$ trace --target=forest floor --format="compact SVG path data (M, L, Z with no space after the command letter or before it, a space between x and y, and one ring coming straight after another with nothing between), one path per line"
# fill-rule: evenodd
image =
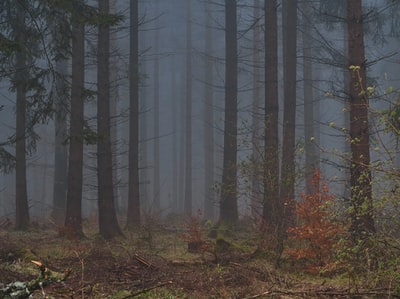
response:
M138 233L124 232L124 236L111 241L104 241L97 235L86 231L96 231L92 228L85 229L86 238L82 240L69 240L58 236L56 228L40 227L24 232L17 232L10 229L0 229L0 282L4 285L18 281L30 281L38 277L39 269L32 261L40 261L53 272L62 273L67 269L71 271L65 281L53 283L35 292L33 298L113 298L117 299L140 298L350 298L346 283L318 276L306 275L294 270L287 265L278 270L274 266L273 259L264 254L254 254L259 244L258 235L247 231L232 235L229 241L221 241L217 248L215 240L207 239L207 246L195 253L188 253L184 227L174 226L154 225L142 228ZM356 298L374 298L372 291Z

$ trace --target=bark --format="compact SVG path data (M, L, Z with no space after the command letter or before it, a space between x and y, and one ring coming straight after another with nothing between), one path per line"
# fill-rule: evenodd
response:
M235 0L225 0L225 88L225 108L224 131L223 163L220 208L220 216L219 221L222 222L232 223L237 222L238 218L237 195L237 115L237 51L237 28L236 11L237 9Z
M280 224L283 219L283 211L279 196L279 147L278 124L279 110L278 87L278 32L277 9L277 0L270 0L265 2L265 36L264 38L265 46L265 131L264 150L265 154L264 161L264 191L263 218L266 224L274 228L281 226Z
M351 161L351 168L350 172L351 180L351 197L350 201L351 209L351 231L355 240L359 240L375 232L373 214L372 191L370 161L368 112L369 106L366 82L366 70L365 61L362 4L362 0L347 0L347 7L348 52L350 81L349 88L350 114Z
M109 63L110 59L109 55L110 43L110 29L108 24L100 24L98 34L98 74L97 78L98 88L97 111L97 128L98 132L97 151L97 158L98 194L99 228L101 237L107 239L111 239L121 234L116 215L114 196L112 155L111 146L110 117L110 89L109 70L110 66ZM109 4L108 0L99 0L99 12L104 15L109 13Z
M260 111L261 107L261 97L260 93L261 89L261 76L260 71L261 67L261 63L260 50L261 52L260 28L259 24L256 24L253 29L253 40L254 47L252 55L253 55L253 90L252 113L252 155L254 163L251 185L251 214L254 219L260 219L262 216L262 205L263 201L262 194L262 176L260 176L260 172L258 164L262 159L262 137L263 135L260 129L263 127L262 114ZM260 0L254 0L254 17L257 22L260 17Z
M78 236L83 235L82 226L82 199L83 177L83 140L84 118L84 102L85 98L84 93L84 57L85 53L84 48L84 24L73 18L72 23L72 72L71 95L70 121L68 171L68 184L66 210L65 225L68 233Z
M130 20L131 24L130 29L130 101L129 128L129 179L128 204L127 227L130 228L140 226L140 203L139 180L139 53L138 48L139 44L138 28L139 24L138 15L138 0L132 0L130 3Z
M160 149L159 147L160 129L159 119L160 115L159 108L160 104L159 93L159 87L160 83L159 81L160 77L159 66L160 62L158 56L154 62L154 133L153 164L153 204L152 208L154 212L159 213L160 211ZM154 47L157 56L159 51L159 30L156 30L155 34Z
M185 215L190 216L192 215L192 62L191 58L192 48L192 40L191 15L192 11L191 4L191 0L187 0L186 3L187 16L186 21L186 106L185 104L186 110L185 117L186 121L185 126L186 129L185 134L185 188L184 207L184 211Z
M24 230L28 228L30 220L29 211L27 191L26 166L26 106L27 102L26 95L26 85L28 79L26 75L27 60L25 50L24 48L16 52L16 72L15 76L16 82L16 178L16 219L15 228L19 230ZM22 45L25 43L24 33L25 29L25 15L24 8L18 5L17 11L19 23L16 28L16 42Z
M282 154L280 196L282 201L280 204L284 212L283 217L286 226L290 221L290 216L289 209L284 208L294 199L295 171L295 142L296 98L296 78L297 60L296 62L297 48L296 44L297 38L297 0L290 1L284 0L282 8L283 32L283 77L284 85L283 90L284 94L283 129Z
M54 161L54 174L53 197L52 217L58 225L62 225L65 218L66 208L67 194L68 162L68 148L65 143L68 134L67 119L67 105L69 96L65 82L67 74L68 61L64 59L56 62L56 68L58 75L56 85L56 89L57 95L55 101L55 116L54 120L55 126L55 138Z
M311 194L314 190L311 181L314 171L318 164L316 160L316 148L315 143L312 139L312 137L315 141L314 124L315 118L314 113L314 109L313 80L313 68L312 64L313 50L312 51L313 44L313 40L311 35L312 29L310 24L311 20L310 19L312 14L310 2L304 1L302 4L302 33L303 55L303 86L304 108L304 114L305 158L305 176L306 194Z
M205 197L204 202L204 218L214 220L214 203L215 197L212 188L214 181L215 162L214 161L214 98L212 85L213 83L213 68L211 59L207 57L205 75L205 106L204 145L205 173L204 188ZM211 12L211 2L207 0L206 7L206 23L205 46L206 55L212 55L213 41L212 37L211 20L212 17Z

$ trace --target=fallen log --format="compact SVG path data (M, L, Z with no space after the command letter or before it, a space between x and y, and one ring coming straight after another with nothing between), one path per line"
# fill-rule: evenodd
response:
M35 279L28 282L22 282L18 281L4 285L0 283L0 298L9 299L25 299L29 297L33 292L37 290L41 290L44 298L45 298L44 287L51 284L56 282L60 282L66 280L70 273L70 269L66 269L64 273L60 273L49 270L45 265L38 261L30 261L38 266L40 271L39 276Z

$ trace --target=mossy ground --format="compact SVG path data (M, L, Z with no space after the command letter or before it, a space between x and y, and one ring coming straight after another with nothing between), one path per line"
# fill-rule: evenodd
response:
M335 286L335 280L313 276L301 275L289 267L275 270L272 256L255 254L259 242L255 233L250 230L233 231L228 234L221 234L215 239L204 238L208 245L206 249L197 253L189 253L181 231L183 227L168 228L164 225L156 225L133 232L124 231L124 237L109 241L104 241L91 229L85 228L86 238L81 240L70 240L59 237L56 228L40 227L22 233L11 230L0 230L0 282L4 284L17 281L27 281L37 277L38 270L31 260L39 260L53 271L62 272L69 267L72 271L66 281L48 286L43 290L48 298L112 298L116 299L129 298L296 298L300 295L306 298L325 298L324 290L340 290L339 294L345 293L345 287ZM35 294L34 298L44 298L41 290ZM211 258L206 255L212 253Z

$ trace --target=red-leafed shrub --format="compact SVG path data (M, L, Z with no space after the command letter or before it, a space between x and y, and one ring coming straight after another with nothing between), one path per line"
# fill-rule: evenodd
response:
M289 236L288 238L291 246L285 251L290 257L303 262L305 266L304 271L316 273L324 269L329 269L332 264L331 257L338 240L345 230L342 225L333 219L330 212L329 207L334 199L334 195L330 194L327 183L321 179L321 175L319 170L315 170L311 181L314 191L310 194L301 193L301 201L296 203L295 214L298 219L298 225L293 227L289 227L287 231Z

